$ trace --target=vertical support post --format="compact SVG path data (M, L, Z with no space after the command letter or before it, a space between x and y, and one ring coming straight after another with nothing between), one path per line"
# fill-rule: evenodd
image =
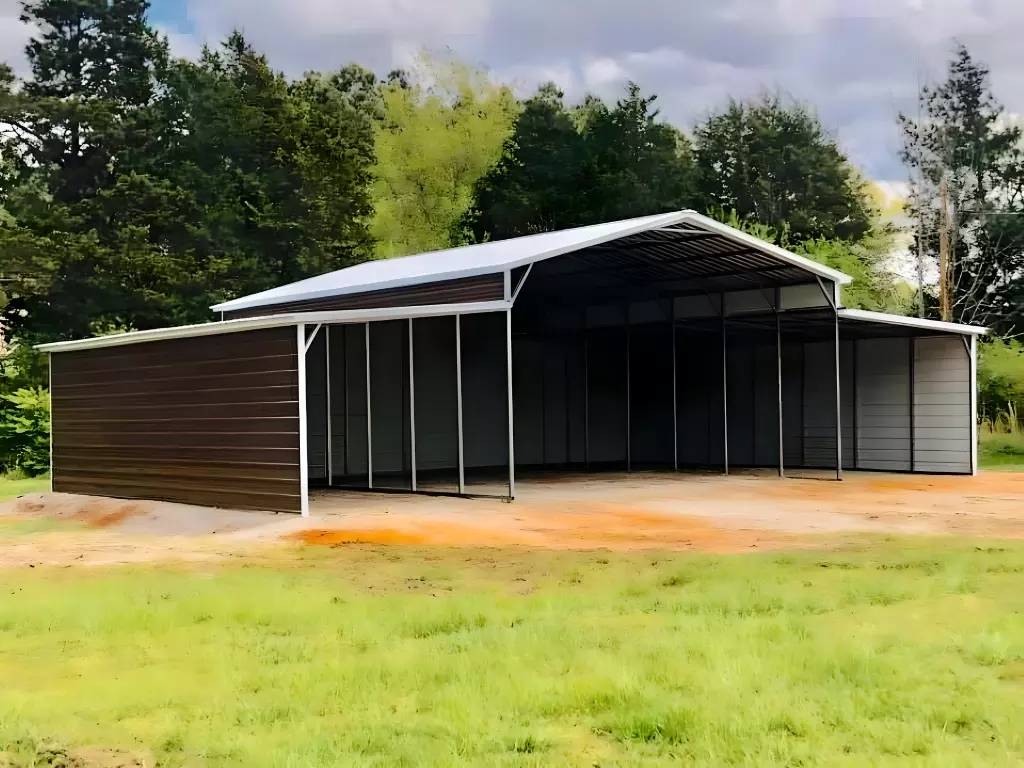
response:
M411 472L411 489L414 493L418 490L417 483L416 423L415 398L414 353L414 322L411 317L408 322L409 376L409 402L410 424L410 450Z
M347 479L350 475L350 458L351 426L349 396L349 376L350 358L348 353L349 349L349 326L342 326L343 332L343 356L344 360L343 375L344 441L344 473Z
M463 412L461 340L461 315L455 314L456 342L457 415L458 431L458 494L465 494L464 449Z
M589 455L589 417L590 413L589 402L589 340L587 316L586 309L584 309L583 316L584 377L584 460L585 468L588 472L590 468Z
M836 480L842 481L842 444L841 421L841 381L839 319L838 310L834 305L835 373L835 418L836 440Z
M675 311L675 299L670 299L670 311L672 358L672 407L673 459L673 470L678 472L679 466L678 423L678 390L677 353Z
M52 494L54 487L54 466L53 443L53 423L52 419L53 409L52 403L53 397L53 387L52 383L53 379L53 375L52 370L54 357L52 352L47 354L48 362L48 390L49 412L51 415L51 421L49 433L49 452L50 480L49 489Z
M629 305L627 304L625 308L625 346L626 368L626 454L627 472L632 472L631 451L631 336Z
M978 337L971 333L971 475L978 475Z
M729 475L729 440L728 417L728 378L727 337L725 296L722 292L720 300L721 334L722 366L723 425L723 444L724 474Z
M303 517L309 517L308 446L307 442L308 436L306 379L305 336L305 324L299 323L297 327L298 392L299 422L299 453L300 475L300 510Z
M853 466L854 470L859 469L859 435L858 400L859 396L858 391L858 349L859 345L857 339L852 339L852 425L853 433L852 437L853 449Z
M780 290L776 289L775 315L776 325L777 380L778 441L779 463L778 473L780 478L785 477L784 458L784 420L783 387L782 345L781 324L779 309Z
M909 442L910 470L911 474L915 471L916 457L916 417L915 397L916 365L916 339L912 335L909 340L908 381L909 423L910 437Z
M511 308L506 313L507 393L508 443L509 481L509 496L510 500L515 498L514 412L513 407L513 360L512 337L512 319Z
M372 431L371 375L370 323L366 322L365 327L366 406L367 422L367 444L368 476L368 488L373 490L373 456Z
M326 396L326 443L327 479L329 488L333 486L333 469L332 418L331 376L330 339L331 325L325 325L325 362Z

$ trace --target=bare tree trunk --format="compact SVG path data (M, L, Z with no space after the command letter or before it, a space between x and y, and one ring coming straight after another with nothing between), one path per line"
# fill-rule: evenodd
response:
M949 234L948 199L948 187L946 179L943 179L940 186L940 220L939 243L939 264L940 310L942 320L949 322L952 317L952 305L950 293Z

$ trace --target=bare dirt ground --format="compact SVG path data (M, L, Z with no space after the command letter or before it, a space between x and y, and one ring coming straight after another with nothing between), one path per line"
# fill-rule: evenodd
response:
M973 478L847 473L841 484L822 475L780 479L764 471L730 476L652 473L536 478L520 483L515 504L492 500L314 491L310 517L212 509L156 502L124 501L57 494L35 494L0 506L0 520L44 524L29 535L0 531L0 567L99 565L171 559L202 559L242 556L258 548L300 544L337 546L350 543L477 547L522 546L564 549L664 549L731 552L827 545L861 533L943 535L1024 539L1024 473L989 472Z

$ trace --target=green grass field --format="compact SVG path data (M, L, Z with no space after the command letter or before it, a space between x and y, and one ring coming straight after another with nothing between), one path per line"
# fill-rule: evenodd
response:
M1024 472L1024 433L1011 434L988 434L983 432L980 436L979 447L979 463L983 468L996 469L1006 471L1019 471Z
M1020 765L1024 754L1024 545L888 540L831 552L719 556L345 548L294 550L244 561L157 567L0 571L0 747L28 765L42 743L149 750L167 766L674 765Z
M0 474L0 503L30 493L37 493L49 491L50 481L48 476L43 476L31 478L15 477Z

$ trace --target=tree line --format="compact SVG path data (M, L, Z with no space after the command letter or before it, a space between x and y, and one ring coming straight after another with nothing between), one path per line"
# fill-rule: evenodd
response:
M237 31L193 60L176 58L148 20L149 0L32 0L23 4L22 20L37 30L26 49L29 70L25 78L0 65L0 320L7 345L22 350L2 362L6 393L45 381L42 367L27 351L31 343L210 320L212 304L363 261L685 208L708 213L856 277L844 300L854 307L932 314L991 325L1010 335L1020 326L1024 293L1024 178L1019 127L1009 123L989 89L988 71L958 47L944 84L922 91L922 116L901 116L913 189L907 210L916 222L914 249L929 275L942 261L944 277L913 300L914 290L889 269L898 234L880 217L877 197L810 106L769 91L751 100L731 100L687 132L659 118L656 96L631 83L613 104L592 95L571 104L554 84L543 85L525 100L481 70L448 57L422 56L415 66L381 77L356 63L289 79ZM949 310L943 302L943 285L955 293ZM935 205L940 187L950 209Z

